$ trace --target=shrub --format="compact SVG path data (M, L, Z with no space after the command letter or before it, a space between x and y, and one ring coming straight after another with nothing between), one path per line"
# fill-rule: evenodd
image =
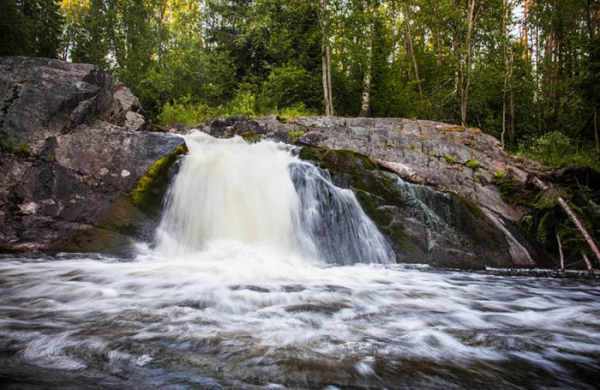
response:
M307 109L304 103L300 102L295 104L288 107L283 108L278 114L278 116L285 119L289 119L298 117L307 116L314 116L319 114L314 111Z
M495 178L500 179L505 178L507 176L506 172L505 172L500 168L498 168L495 174L494 173Z
M218 115L223 117L235 115L239 115L256 116L256 98L253 92L248 88L242 86L237 92L232 100L226 105L227 109L227 113L224 115Z
M304 103L312 107L318 107L320 104L319 93L320 89L320 79L314 77L304 67L293 64L288 64L273 69L261 87L262 92L260 98L262 111L267 111L276 108L281 109L285 107L292 108L299 104ZM294 116L302 116L300 115L291 115Z
M453 157L449 155L445 155L445 159L448 164L455 164L457 161L457 157Z
M175 100L173 103L166 103L162 110L162 112L159 117L160 120L163 125L168 125L173 123L190 124L195 124L203 122L210 112L210 108L205 104L195 101L188 95Z
M294 142L304 135L305 133L305 131L301 130L297 131L290 131L288 134L288 135Z
M477 160L473 159L471 159L464 165L467 167L471 169L475 170L479 168L480 168L480 164Z
M586 165L600 171L600 160L593 149L578 149L576 140L570 138L558 131L554 131L537 138L533 137L525 137L519 144L519 148L517 154L529 158L536 160L545 165L556 168L572 165Z

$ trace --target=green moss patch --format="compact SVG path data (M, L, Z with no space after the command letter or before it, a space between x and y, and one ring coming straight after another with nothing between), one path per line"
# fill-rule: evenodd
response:
M188 150L186 145L180 145L167 155L159 159L149 167L147 171L141 177L136 188L130 192L130 199L133 205L145 213L154 214L160 210L160 206L168 185L168 171L171 166L176 160L179 155L186 154Z
M257 143L260 141L260 137L256 134L252 132L248 131L245 132L240 135L245 139L243 140L245 140L250 143Z
M78 233L66 240L56 243L50 250L60 252L105 253L120 255L127 255L130 249L131 237L105 229L95 227Z
M303 147L299 155L301 159L311 161L330 172L332 179L338 186L352 189L366 214L372 219L382 233L390 239L395 250L399 253L404 253L408 247L403 226L399 223L395 223L392 219L390 208L405 210L406 205L394 181L383 173L375 162L365 155L349 150L334 150L321 147Z
M572 258L571 262L578 262L581 258L581 253L590 251L582 236L568 216L560 207L558 199L562 198L567 202L592 237L596 237L596 242L600 242L600 214L596 205L600 200L600 193L582 184L578 180L570 181L561 176L562 183L553 186L549 183L550 187L546 190L541 190L530 184L522 184L509 177L496 177L493 182L501 191L503 200L511 204L525 207L528 211L518 222L519 227L529 236L550 253L558 255L558 245L556 235L560 237L562 246L567 259Z
M0 150L10 153L19 158L26 158L31 156L31 150L29 144L23 141L18 143L12 138L6 139L0 139Z

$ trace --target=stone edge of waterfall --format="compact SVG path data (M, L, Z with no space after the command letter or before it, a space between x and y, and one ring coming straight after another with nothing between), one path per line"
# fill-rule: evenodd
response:
M155 211L150 211L131 201L131 193L149 183L154 164L184 144L183 139L173 133L186 133L190 126L168 126L163 133L152 132L137 98L124 86L97 66L21 57L0 58L0 94L11 93L10 105L5 108L0 126L0 155L5 174L0 179L0 252L49 253L64 250L75 252L110 252L121 255L128 254L131 241L144 240L151 236L158 222ZM496 139L477 130L436 122L397 118L359 118L307 117L282 120L276 117L255 118L233 117L208 121L195 127L216 137L225 138L237 134L252 142L269 139L302 146L318 146L333 150L348 150L366 156L382 170L393 172L405 182L430 187L444 193L454 193L465 210L481 209L494 215L482 228L454 235L436 230L440 224L418 219L430 212L410 210L411 205L387 204L377 192L354 191L366 211L376 223L378 213L389 220L385 227L381 221L378 226L383 233L387 228L400 261L424 262L439 266L467 268L498 267L532 267L553 268L556 261L514 225L527 210L504 201L500 190L493 184L494 174L499 169L510 174L518 183L525 183L531 171L526 162L508 157ZM478 234L494 234L502 232L502 243L490 241L491 245L502 246L496 253L473 244ZM430 210L443 209L444 201L425 204ZM478 169L465 168L465 163L473 158L480 163ZM333 174L332 178L342 183L350 179L341 174ZM542 170L550 181L554 172L537 166L536 172ZM456 164L446 163L445 155L454 156ZM470 218L455 218L459 226L464 225ZM178 164L172 164L166 175L173 175ZM522 259L517 262L510 260L511 252ZM525 251L531 258L523 262ZM366 203L375 205L370 212Z

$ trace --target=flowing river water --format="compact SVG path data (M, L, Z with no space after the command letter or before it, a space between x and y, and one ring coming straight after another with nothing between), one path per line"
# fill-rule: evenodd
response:
M133 259L71 254L44 258L0 258L0 389L392 389L410 388L425 389L597 388L600 369L600 287L595 280L497 276L394 264L389 245L359 207L351 192L335 187L320 169L297 160L291 152L271 143L249 145L238 139L219 141L197 133L186 138L190 151L172 184L155 243L137 245L138 255Z

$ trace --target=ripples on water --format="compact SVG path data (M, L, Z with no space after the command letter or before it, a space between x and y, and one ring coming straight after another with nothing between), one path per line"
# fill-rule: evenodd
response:
M216 243L193 258L157 258L149 254L132 261L98 257L93 258L23 259L5 258L0 261L0 381L6 388L185 389L338 388L342 389L419 388L579 388L595 388L600 370L600 287L596 281L497 276L396 266L364 265L329 267L309 264L295 257L282 258L266 249L227 242Z

